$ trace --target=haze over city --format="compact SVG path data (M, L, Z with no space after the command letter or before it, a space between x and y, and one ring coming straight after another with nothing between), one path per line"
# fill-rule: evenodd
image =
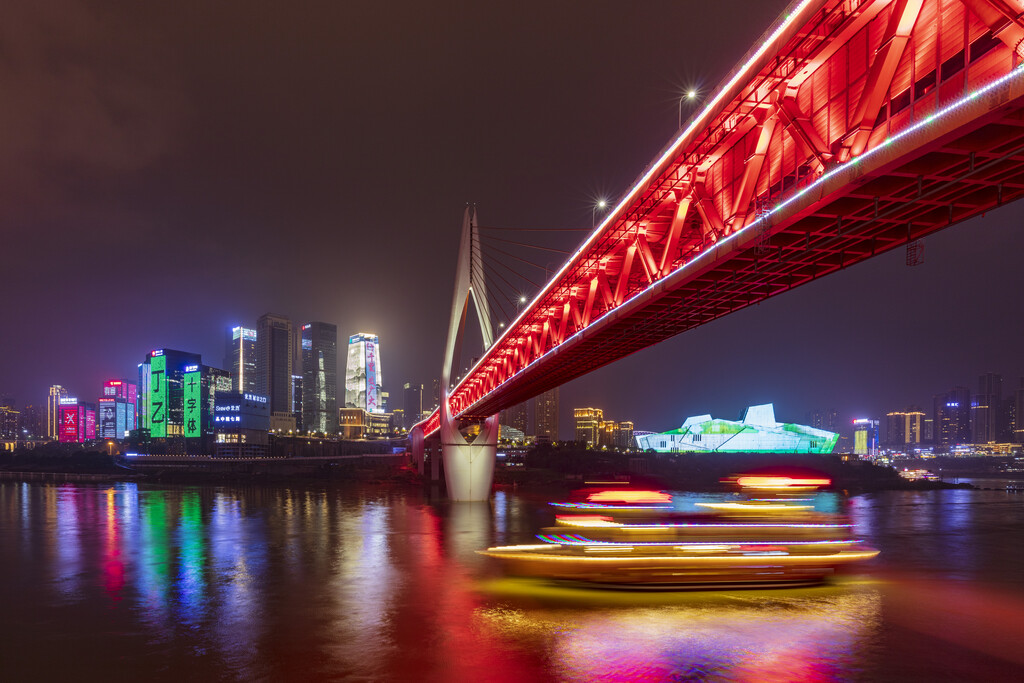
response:
M461 213L466 202L476 203L482 224L510 228L590 228L597 199L616 199L697 106L679 99L691 87L703 98L777 15L785 3L522 3L500 7L441 2L422 7L325 5L296 13L274 3L114 7L52 2L16 6L0 31L8 48L0 66L5 141L0 150L8 303L0 357L1 387L20 403L42 402L51 383L90 397L107 377L132 376L147 350L166 347L199 352L207 364L220 364L225 328L273 310L297 321L322 320L338 324L340 337L365 330L379 334L385 386L395 401L405 381L429 385L439 375ZM1024 207L1014 204L927 238L923 265L906 267L902 248L677 337L561 387L562 433L569 438L573 406L594 405L643 429L664 430L702 412L734 418L746 405L773 401L781 419L800 420L811 409L836 408L843 419L917 405L929 411L931 397L960 383L973 389L981 372L1000 372L1009 390L1023 374L1019 263ZM524 233L522 240L571 251L587 232ZM563 257L550 252L540 259L554 270Z

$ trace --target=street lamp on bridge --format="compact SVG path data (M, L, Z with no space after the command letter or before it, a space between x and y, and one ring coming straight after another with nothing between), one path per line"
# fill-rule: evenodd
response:
M682 114L684 101L692 103L696 101L698 93L695 89L691 88L684 93L679 99L678 104L678 128L682 129Z

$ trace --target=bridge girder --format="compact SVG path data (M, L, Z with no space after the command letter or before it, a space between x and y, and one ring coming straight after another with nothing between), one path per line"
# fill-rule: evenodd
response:
M666 148L611 213L469 373L488 377L487 383L464 379L451 394L454 415L486 416L666 338L921 237L1024 195L1024 69L1018 69L1023 3L1019 0L809 0L793 3L685 130Z

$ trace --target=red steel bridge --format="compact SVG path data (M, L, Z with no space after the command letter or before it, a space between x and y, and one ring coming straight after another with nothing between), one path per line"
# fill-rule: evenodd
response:
M669 337L904 244L910 260L920 238L1024 195L1024 0L798 0L776 21L599 225L450 392L451 415L460 419L481 419ZM439 430L438 411L419 426L427 437Z

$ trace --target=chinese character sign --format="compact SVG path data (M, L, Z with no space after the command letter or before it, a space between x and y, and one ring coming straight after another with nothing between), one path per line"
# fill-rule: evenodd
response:
M167 410L168 396L166 376L166 357L161 355L152 357L150 363L150 371L149 402L148 418L151 436L157 438L165 438L167 434Z
M201 379L199 370L184 374L184 389L183 393L184 407L184 428L185 436L189 438L199 437L201 433Z

